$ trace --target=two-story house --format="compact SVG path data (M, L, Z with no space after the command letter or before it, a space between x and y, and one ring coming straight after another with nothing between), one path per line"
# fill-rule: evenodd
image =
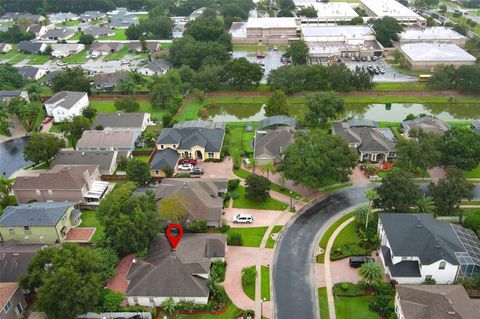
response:
M24 296L20 288L18 283L14 282L7 282L3 283L0 283L0 319L15 319L23 317L23 313L27 306Z
M105 128L124 129L137 130L143 132L151 122L150 119L150 113L132 112L124 112L119 111L115 112L101 112L97 113L94 121L92 126L95 128L100 127Z
M71 228L79 225L81 221L81 212L76 208L75 203L67 202L36 202L29 204L25 204L17 206L9 206L4 209L4 213L0 219L0 241L15 240L23 244L33 243L46 244L50 244L62 242L66 237Z
M45 102L46 111L49 116L53 116L55 122L62 122L71 119L75 116L81 115L83 110L89 106L89 100L86 92L62 91L57 93Z
M25 204L33 201L42 202L64 201L77 202L82 202L92 204L99 204L100 200L107 192L109 183L100 181L99 165L56 165L51 169L44 172L27 174L18 176L12 186L12 190L19 204Z
M164 128L156 143L158 152L170 148L178 152L181 158L191 158L199 160L214 159L220 159L225 132L225 123L219 123L207 121L189 121L181 123L175 124L173 128Z
M477 252L480 248L480 242L473 232L462 227L445 222L438 222L432 214L379 213L378 232L381 243L381 251L380 258L388 276L400 284L420 284L431 278L438 284L453 284L457 278L466 277L474 277L480 274L480 259Z

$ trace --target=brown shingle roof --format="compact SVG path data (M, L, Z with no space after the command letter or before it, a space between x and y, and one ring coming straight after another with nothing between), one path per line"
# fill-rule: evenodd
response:
M4 309L3 308L6 304L13 296L19 287L18 283L14 282L8 282L4 283L0 283L0 309Z
M89 177L98 167L98 165L57 165L45 172L40 173L37 175L26 175L17 177L13 185L12 189L16 190L25 189L49 189L53 190L58 189L81 189L86 183L84 177L84 173L88 171Z

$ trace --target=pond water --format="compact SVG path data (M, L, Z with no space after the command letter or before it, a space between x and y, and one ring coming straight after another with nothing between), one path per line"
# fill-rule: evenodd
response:
M418 115L422 114L433 115L447 122L464 121L468 121L480 119L480 104L454 104L444 103L438 104L398 103L393 103L389 104L345 104L346 111L342 118L363 118L381 122L402 122L409 114ZM266 118L263 104L253 104L219 104L207 107L210 120L222 122L237 122L258 121ZM302 119L306 111L305 105L299 104L290 104L294 114L297 118Z
M28 141L28 137L21 137L0 143L0 173L4 176L8 177L17 170L30 165L33 163L24 160L23 155L23 150L25 146Z

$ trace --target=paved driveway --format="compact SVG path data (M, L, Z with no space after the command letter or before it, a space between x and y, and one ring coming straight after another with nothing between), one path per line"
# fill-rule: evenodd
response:
M233 161L228 157L222 162L198 162L197 166L203 168L205 172L202 176L204 178L218 178L237 179L238 177L232 172L233 166Z
M280 225L285 225L288 221L294 214L292 213L279 211L269 210L238 209L236 208L225 208L224 211L225 212L224 217L229 225L233 227L257 227L270 226L274 222L277 217L284 213L284 216L275 224ZM253 216L254 222L251 224L233 224L233 217L237 214L249 214Z

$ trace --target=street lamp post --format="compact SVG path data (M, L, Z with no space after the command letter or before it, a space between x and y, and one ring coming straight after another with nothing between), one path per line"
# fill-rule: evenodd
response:
M292 213L293 211L293 202L292 193L293 195L292 191L288 192L290 193L290 209Z

